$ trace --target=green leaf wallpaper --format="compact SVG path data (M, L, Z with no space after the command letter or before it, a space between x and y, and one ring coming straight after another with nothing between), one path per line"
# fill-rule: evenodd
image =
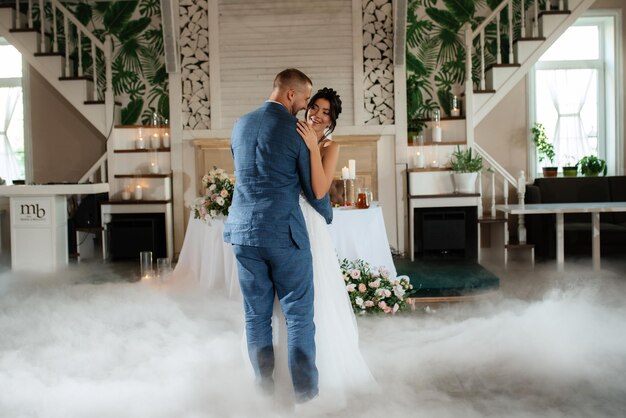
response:
M464 89L463 85L465 77L465 54L463 26L468 22L475 29L502 0L409 0L407 8L406 58L407 80L407 118L409 131L421 131L425 125L424 120L429 119L434 108L440 108L444 115L449 115L453 95L460 96ZM496 61L494 57L496 50L495 25L488 25L486 32L485 58L488 65ZM472 79L476 85L478 79L477 70L478 66L477 57L473 56ZM507 18L505 14L501 18L501 28L509 27ZM508 44L503 39L502 46L503 60L509 54L504 50ZM513 7L520 7L518 0Z
M125 125L139 124L150 125L153 112L157 112L162 119L169 119L168 77L165 70L163 41L159 0L119 0L115 1L88 3L68 3L63 5L73 12L78 19L103 42L106 35L111 35L113 46L113 87L116 99L122 101L121 123ZM86 73L91 73L91 57L87 54L83 54L83 67ZM103 89L105 82L103 75L98 77L98 86ZM83 50L88 52L90 45L84 41ZM103 59L99 55L98 62Z

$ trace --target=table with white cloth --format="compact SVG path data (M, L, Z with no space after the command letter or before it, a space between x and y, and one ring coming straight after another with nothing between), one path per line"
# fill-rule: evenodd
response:
M231 297L239 295L236 260L232 251L231 245L223 242L224 217L219 217L208 222L190 217L183 245L173 275L174 280L198 280L203 287L210 289L222 289ZM359 258L364 260L374 267L385 267L389 272L390 277L395 277L397 273L393 261L384 224L382 210L377 204L367 209L354 209L334 208L333 213L333 221L329 228L339 258L355 259Z
M374 267L385 267L389 272L391 277L396 277L397 273L393 261L384 223L382 208L375 203L369 209L333 208L333 221L329 228L339 258L353 260L358 258L364 260Z

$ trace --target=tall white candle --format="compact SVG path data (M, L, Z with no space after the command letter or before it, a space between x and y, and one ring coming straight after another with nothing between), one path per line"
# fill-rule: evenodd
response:
M354 159L350 159L348 162L349 169L350 179L356 179L356 163Z
M135 148L138 149L145 149L145 142L143 138L141 136L137 138L135 142Z
M151 137L151 142L150 146L152 149L156 149L160 148L160 137L158 133L154 133Z
M143 194L143 193L141 185L137 185L135 188L134 194L135 200L142 200Z
M442 131L441 127L437 126L434 126L432 130L432 138L433 142L441 142L442 140Z
M166 148L170 148L170 136L168 132L165 132L163 135L163 147Z
M414 157L414 164L416 168L424 168L425 164L425 160L424 156L421 152L417 152L415 156Z
M348 167L345 167L345 165L342 169L342 179L345 180L349 179L350 175Z

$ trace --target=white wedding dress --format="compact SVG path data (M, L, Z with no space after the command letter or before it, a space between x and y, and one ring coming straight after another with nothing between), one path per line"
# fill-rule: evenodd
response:
M331 236L324 218L300 195L300 205L306 222L312 256L314 279L314 320L316 327L316 363L319 374L319 384L320 400L341 407L345 404L347 398L352 394L374 389L375 381L359 349L358 327L345 286L345 282L341 273L339 263ZM275 379L278 396L293 396L291 382L287 369L286 326L280 307L276 300L274 311L274 336L276 359Z

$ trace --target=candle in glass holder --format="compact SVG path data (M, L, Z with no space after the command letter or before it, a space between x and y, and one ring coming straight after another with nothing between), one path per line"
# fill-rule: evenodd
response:
M163 142L163 147L166 148L170 148L170 136L168 132L167 131L163 133L163 138L162 136Z
M122 200L130 200L130 192L128 190L124 190L121 192L121 196Z
M142 136L139 136L135 141L135 148L138 149L145 149L146 147L145 142Z
M155 133L151 135L151 143L150 147L153 149L157 149L160 148L160 137L158 133Z
M414 164L416 168L424 168L425 164L425 160L424 155L420 152L418 151L414 157Z
M158 164L158 153L155 149L152 153L150 165L150 173L154 174L158 174L160 172L160 168Z
M458 100L456 94L452 99L452 106L450 114L453 117L459 117L460 115L460 109L458 105Z
M136 185L134 193L134 196L135 200L142 200L143 196L143 191L141 185Z
M432 141L435 142L441 142L442 138L442 132L440 124L440 110L438 109L434 109L433 114L434 125L432 129Z

